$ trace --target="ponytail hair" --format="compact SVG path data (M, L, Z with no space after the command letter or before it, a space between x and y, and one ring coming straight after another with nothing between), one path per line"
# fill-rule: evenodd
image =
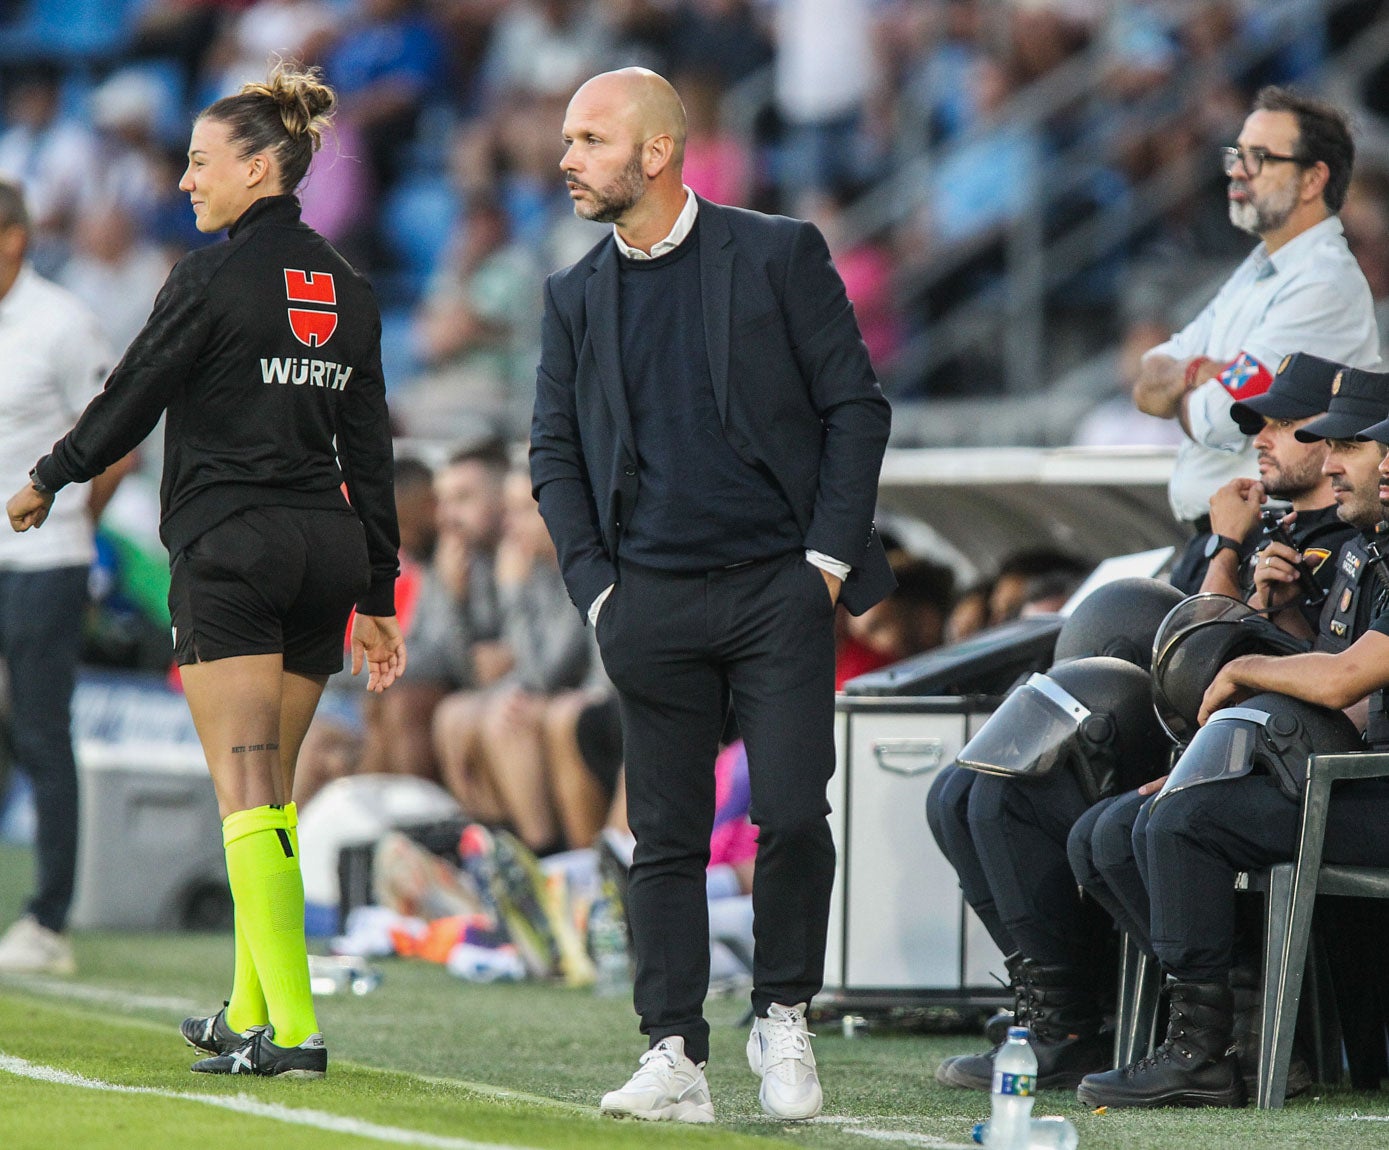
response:
M230 142L238 151L238 156L244 159L261 152L269 152L278 163L282 193L293 193L306 175L314 152L321 146L323 130L329 123L338 98L317 67L304 68L291 62L279 61L265 82L246 83L239 93L214 102L200 114L199 119L211 119L228 125Z

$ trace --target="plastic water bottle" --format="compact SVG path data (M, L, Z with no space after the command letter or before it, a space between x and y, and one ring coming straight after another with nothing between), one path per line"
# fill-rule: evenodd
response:
M1030 1119L1028 1150L1075 1150L1078 1145L1078 1133L1075 1127L1068 1119L1057 1115ZM989 1122L975 1124L972 1139L977 1143L988 1145Z
M1029 1043L1029 1030L1024 1027L1009 1027L1007 1040L994 1057L991 1102L991 1113L984 1145L991 1150L1028 1150L1031 1136L1031 1111L1034 1104L1037 1058Z
M1029 1150L1076 1150L1078 1143L1078 1133L1073 1123L1065 1117L1057 1116L1049 1116L1031 1119L1030 1135L1028 1144Z
M610 898L601 897L595 901L590 909L588 924L588 943L596 974L594 989L597 996L618 997L631 992L632 984L625 923L621 919L617 905Z

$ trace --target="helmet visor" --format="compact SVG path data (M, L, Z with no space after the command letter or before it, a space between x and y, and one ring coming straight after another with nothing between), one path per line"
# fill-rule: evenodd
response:
M1198 627L1221 620L1237 620L1257 613L1245 603L1230 597L1213 593L1202 593L1187 598L1172 608L1158 629L1154 642L1152 666L1156 669L1160 661L1176 642L1188 632Z
M1050 677L1034 673L1026 682L1012 691L955 759L959 765L987 773L1011 775L1046 775L1074 742L1080 725L1092 712Z
M1204 726L1197 731L1174 767L1158 796L1158 801L1179 791L1202 784L1246 776L1252 771L1260 730L1268 720L1269 712L1243 707L1232 707L1215 712Z

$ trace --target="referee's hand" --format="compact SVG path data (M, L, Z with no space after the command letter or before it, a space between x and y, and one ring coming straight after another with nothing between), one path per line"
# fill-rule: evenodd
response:
M31 484L27 483L11 497L7 504L7 512L13 531L22 532L32 527L40 527L46 519L53 502L53 494L40 494Z
M406 646L396 616L369 616L358 613L354 617L352 637L352 675L359 674L365 660L369 672L367 689L379 693L391 685L404 673L407 659Z

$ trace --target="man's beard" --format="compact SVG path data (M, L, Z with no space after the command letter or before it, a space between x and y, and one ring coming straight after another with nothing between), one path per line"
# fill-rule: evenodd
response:
M1350 499L1338 505L1337 516L1341 521L1362 530L1366 530L1374 526L1384 512L1377 497L1370 499L1363 493L1355 492Z
M1261 201L1253 198L1238 201L1230 200L1228 207L1229 219L1234 226L1249 234L1262 237L1284 225L1294 209L1297 201L1297 182L1290 182L1284 191L1271 193L1269 197ZM1247 182L1243 186L1247 196L1253 197Z
M646 189L641 160L641 149L637 146L620 175L610 184L601 190L584 185L592 197L591 205L586 205L581 201L575 201L574 213L582 219L602 223L614 223L633 207L643 196Z
M1299 468L1293 469L1279 467L1262 480L1265 492L1269 496L1280 499L1295 500L1312 492L1321 481L1321 461L1304 461Z

